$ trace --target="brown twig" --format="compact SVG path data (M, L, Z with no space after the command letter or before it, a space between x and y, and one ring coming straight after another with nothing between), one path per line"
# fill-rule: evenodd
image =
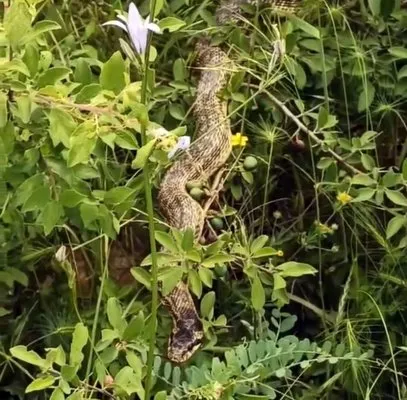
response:
M317 144L322 147L322 150L328 153L346 169L353 174L362 174L364 173L351 165L343 158L331 149L329 148L324 148L323 146L325 143L315 135L315 133L308 129L283 103L270 93L266 92L268 96L275 104L279 106L286 116L290 118L298 127L302 131L308 135L311 139L313 141Z

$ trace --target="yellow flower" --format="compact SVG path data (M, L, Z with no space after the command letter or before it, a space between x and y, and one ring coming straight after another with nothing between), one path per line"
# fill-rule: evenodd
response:
M282 250L278 250L277 252L277 256L279 257L283 257L284 256L284 252Z
M245 147L248 141L248 137L243 135L242 133L235 133L237 134L233 135L232 134L231 143L233 147L237 146L241 147Z
M317 224L317 228L321 234L331 234L333 232L331 228L325 224L319 223Z
M347 204L353 199L349 194L345 192L342 192L338 194L336 198L342 205L346 205Z

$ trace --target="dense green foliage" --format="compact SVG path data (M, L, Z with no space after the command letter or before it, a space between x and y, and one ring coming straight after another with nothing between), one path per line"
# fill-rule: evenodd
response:
M155 17L164 34L153 36L147 75L142 59L134 56L122 31L100 24L115 18L115 10L128 10L128 2L113 0L86 2L75 0L5 0L0 35L0 397L6 399L144 399L150 377L152 385L151 396L156 399L336 399L407 398L404 369L407 363L406 306L407 151L406 119L407 79L407 11L400 0L306 1L298 16L274 14L269 8L244 7L247 20L230 27L215 27L213 1L157 0ZM154 197L164 170L171 162L167 155L179 135L194 135L192 108L198 75L194 68L194 42L205 33L229 52L235 66L226 92L235 144L217 206L208 217L212 227L212 243L194 244L191 235L169 230L155 206L154 216L145 204L151 187ZM205 345L187 365L174 366L164 358L172 320L163 306L158 309L156 339L152 331L152 295L157 286L152 278L148 217L154 217L158 256L158 287L167 294L184 275L197 299L205 331ZM148 363L149 341L155 339L153 366ZM152 5L147 1L137 4L144 17ZM206 194L195 186L190 192L199 199ZM169 133L158 139L156 132Z

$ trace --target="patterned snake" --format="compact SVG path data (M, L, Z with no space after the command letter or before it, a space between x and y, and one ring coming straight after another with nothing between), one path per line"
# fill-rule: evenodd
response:
M205 40L200 40L196 46L197 58L197 66L201 71L193 112L196 123L196 139L187 151L181 154L166 172L159 188L158 201L160 210L166 219L169 225L180 230L193 229L195 233L195 238L199 239L204 225L205 215L203 207L189 195L185 185L189 182L205 182L218 170L225 164L231 152L231 132L229 120L227 114L227 102L220 97L221 92L226 87L232 63L224 51L218 47L213 47ZM188 360L201 345L204 336L203 327L187 285L181 281L171 293L164 297L162 302L168 308L173 320L173 326L168 345L168 358L175 363L182 363ZM217 9L216 16L218 24L224 24L231 21L237 21L241 5L256 2L248 0L226 0ZM260 2L269 5L278 10L293 11L300 5L301 0L264 0Z

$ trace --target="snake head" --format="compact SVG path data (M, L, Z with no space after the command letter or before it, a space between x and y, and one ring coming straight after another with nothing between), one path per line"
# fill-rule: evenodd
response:
M203 337L202 324L199 319L184 319L180 318L176 323L176 325L173 330L169 339L168 352L168 357L173 363L181 364L189 360L192 356L201 346Z

